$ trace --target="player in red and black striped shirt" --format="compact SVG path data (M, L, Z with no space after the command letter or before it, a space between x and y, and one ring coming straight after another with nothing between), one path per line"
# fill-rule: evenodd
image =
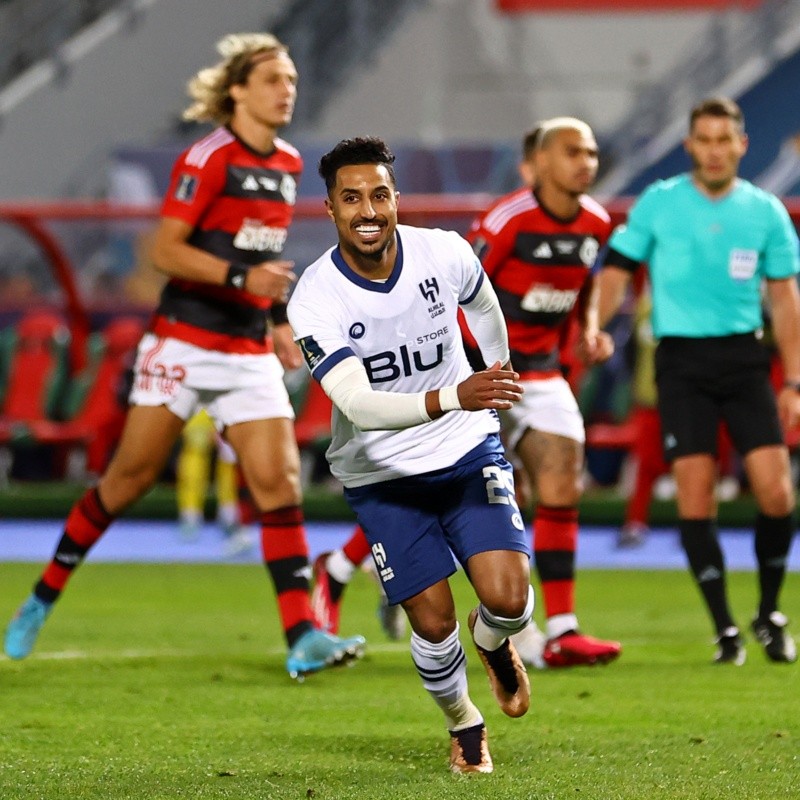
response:
M573 318L583 329L590 313L591 269L599 250L611 233L609 214L585 193L596 178L599 151L590 127L578 119L562 117L547 121L525 138L521 171L527 186L498 200L472 227L468 235L496 291L507 322L512 364L521 377L526 393L513 410L501 415L507 448L517 454L538 495L533 534L534 557L542 588L547 625L545 646L534 626L515 636L516 648L529 663L557 667L610 661L618 656L621 645L581 634L574 608L575 558L578 528L578 503L582 489L584 426L575 398L561 371L560 349ZM609 336L603 332L581 342L587 364L607 359L614 350Z
M153 261L169 278L148 331L140 342L127 422L117 452L102 479L73 507L53 558L5 634L6 654L21 659L29 653L45 620L75 568L116 517L150 488L162 471L187 419L205 407L236 453L253 500L261 515L263 556L274 581L289 651L286 668L295 676L362 654L364 638L341 639L317 628L310 604L308 551L301 508L298 451L294 436L292 408L282 380L283 367L296 368L302 363L285 315L285 300L293 278L291 263L281 259L303 163L298 152L276 135L292 119L298 74L285 46L270 34L238 34L225 37L218 45L223 61L198 73L188 86L194 102L184 115L188 119L216 122L219 126L180 156L174 168L154 243Z

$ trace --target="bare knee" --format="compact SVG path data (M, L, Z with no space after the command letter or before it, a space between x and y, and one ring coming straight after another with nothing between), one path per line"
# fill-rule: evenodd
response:
M527 608L530 584L526 582L524 588L520 587L516 590L512 592L507 591L503 593L496 594L492 593L487 597L482 597L481 601L488 611L495 616L507 619L517 619L521 617L525 614Z
M507 551L488 551L474 555L468 562L470 578L480 601L491 614L508 619L516 619L524 614L527 606L530 588L530 567L528 557L523 552Z
M299 476L299 472L292 470L260 474L251 481L248 487L255 503L261 512L265 512L279 508L284 508L290 506L300 505L302 501L302 495Z
M795 498L793 490L788 481L781 481L762 490L759 494L758 501L759 509L763 514L773 517L782 517L791 513L795 506Z
M456 612L449 586L445 579L401 603L407 615L412 628L419 637L433 643L439 643L443 641L455 631L457 625Z
M418 619L413 627L416 634L427 641L434 643L439 643L443 641L455 631L456 625L456 620L454 616L450 618L435 618L420 620Z

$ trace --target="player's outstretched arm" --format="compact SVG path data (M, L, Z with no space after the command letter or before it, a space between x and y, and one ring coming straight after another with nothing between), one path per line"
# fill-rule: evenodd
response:
M456 386L460 409L474 411L487 409L506 410L521 398L523 391L522 386L515 382L519 380L519 375L508 366L501 366L500 362L496 362L492 366L485 370L475 373ZM443 390L432 392L428 395L440 395Z
M522 387L515 383L519 376L511 369L501 369L499 362L487 370L474 374L457 385L417 393L403 393L373 390L362 363L354 356L343 360L321 378L322 388L345 417L361 430L393 430L413 427L440 417L449 411L462 410L472 411L509 408L521 396Z

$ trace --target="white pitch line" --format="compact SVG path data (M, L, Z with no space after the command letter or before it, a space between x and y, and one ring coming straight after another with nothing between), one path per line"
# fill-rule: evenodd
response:
M215 656L220 654L208 651L192 651L169 649L128 649L120 651L91 651L71 650L35 653L23 660L30 661L34 660L49 661L93 660L142 660L152 658L195 658ZM408 642L386 642L372 645L368 643L365 653L380 653L403 652L408 651ZM275 647L266 649L262 652L264 656L282 656L286 652L284 648ZM13 663L14 660L0 653L0 662L6 662Z

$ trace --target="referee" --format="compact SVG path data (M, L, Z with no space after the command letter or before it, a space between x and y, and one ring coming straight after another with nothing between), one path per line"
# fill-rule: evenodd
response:
M772 662L796 662L796 648L777 605L794 528L795 500L783 430L795 426L800 418L800 295L798 291L798 237L785 208L775 196L736 176L748 144L741 108L729 98L710 98L692 109L685 148L692 161L692 172L651 184L632 206L627 223L612 234L599 278L599 325L605 325L619 308L630 277L642 261L648 263L653 295L653 330L657 339L656 372L664 451L675 475L681 541L716 630L718 646L715 662L742 665L746 656L743 639L728 605L723 555L716 536L715 459L719 423L723 420L740 455L759 510L755 525L755 550L759 571L760 603L750 628ZM769 381L770 357L762 342L761 287L765 281L776 341L786 380L776 399Z

